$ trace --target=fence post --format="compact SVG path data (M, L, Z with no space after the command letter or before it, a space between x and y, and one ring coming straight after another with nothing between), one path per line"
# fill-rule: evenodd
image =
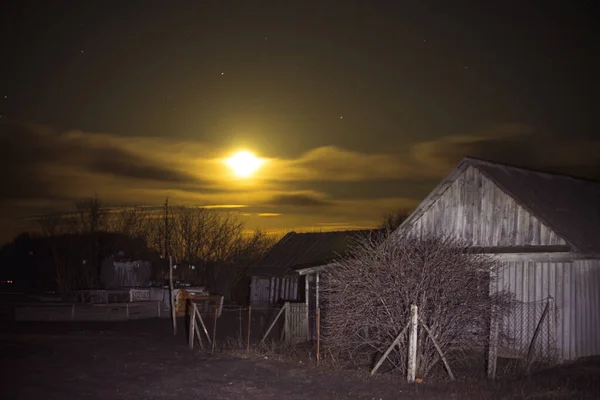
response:
M416 374L416 363L418 332L418 309L417 305L412 304L411 307L411 315L409 333L408 365L407 380L410 384L411 383L415 382Z
M247 352L251 351L250 350L250 340L251 322L251 305L249 305L248 310L248 317L247 336Z
M290 340L290 303L285 301L284 306L285 310L284 315L284 328L282 334L282 338L287 342L291 341Z
M213 336L212 343L211 354L214 354L215 347L216 341L217 321L218 313L219 309L218 305L215 305L214 317L213 328Z
M238 345L240 349L242 348L243 332L242 313L242 308L240 307L238 311L239 316L239 330L238 341Z
M75 304L72 304L71 315L71 320L74 321L75 317Z
M190 349L193 349L194 345L195 326L196 322L195 323L196 317L195 319L196 309L196 305L194 302L190 302L190 307L189 328L189 335L188 344Z
M496 306L492 306L491 310L490 321L489 351L488 356L488 379L495 379L496 375L497 363L498 346L499 332L499 324L498 311Z
M321 318L320 312L320 308L317 308L317 318L316 325L317 337L316 356L317 366L320 362L320 322Z
M175 295L174 291L173 274L173 260L172 256L169 256L169 280L170 294L171 316L172 319L173 333L175 337L177 334L177 328L176 311L175 306L176 308L176 301L174 297Z
M305 293L306 315L306 321L307 327L306 331L307 337L307 341L309 341L312 339L310 330L311 322L310 324L309 303L309 278L309 274L305 275Z

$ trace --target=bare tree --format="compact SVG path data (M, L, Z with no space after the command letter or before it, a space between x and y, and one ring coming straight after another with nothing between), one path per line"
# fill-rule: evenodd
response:
M487 330L492 305L497 305L499 310L507 310L510 305L509 297L504 293L489 295L490 273L497 265L489 258L476 254L466 245L448 238L431 236L423 239L410 238L394 241L379 236L356 241L349 254L323 273L323 306L324 310L323 335L328 348L340 359L361 367L371 367L373 356L384 352L406 325L409 319L411 303L418 306L420 318L429 328L435 340L450 359L460 351L475 349L482 351L488 340ZM418 340L417 376L425 377L440 360L439 354L422 328ZM394 368L406 374L408 333L405 333L395 351L388 359Z
M94 282L96 273L83 261L89 259L89 253L87 247L89 244L89 238L84 238L81 233L80 217L73 215L62 215L52 214L50 215L42 216L38 221L41 233L46 240L51 252L54 269L54 275L58 289L62 293L71 293L74 289L88 287Z
M409 217L412 212L410 209L401 208L394 211L386 213L382 218L379 228L388 230L389 231L394 231Z

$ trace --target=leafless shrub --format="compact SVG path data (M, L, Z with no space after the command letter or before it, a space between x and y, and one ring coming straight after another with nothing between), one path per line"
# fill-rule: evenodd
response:
M444 353L453 361L452 355L468 349L483 351L487 345L490 311L493 305L502 312L510 306L509 297L504 292L489 296L490 273L497 265L490 258L476 254L466 245L446 237L408 238L392 241L383 236L373 236L366 239L356 240L349 254L323 273L322 285L323 305L323 337L324 345L336 359L361 367L371 367L373 363L389 346L406 325L409 319L411 303L419 306L419 316L430 329L432 334ZM440 362L440 356L423 328L419 332L417 359L417 376L424 377ZM408 333L404 333L399 345L388 358L393 369L406 373Z

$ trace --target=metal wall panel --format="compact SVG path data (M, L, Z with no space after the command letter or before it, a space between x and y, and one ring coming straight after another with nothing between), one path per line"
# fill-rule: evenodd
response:
M515 346L528 344L543 311L543 307L537 306L533 303L542 303L550 297L556 306L556 323L549 325L555 332L550 333L555 336L559 359L571 360L581 357L600 354L600 260L581 260L573 263L561 262L504 262L496 275L495 290L505 290L515 294L516 300L532 306L523 306L517 314L511 316L513 325L522 322L522 329L509 331L522 337L515 337Z

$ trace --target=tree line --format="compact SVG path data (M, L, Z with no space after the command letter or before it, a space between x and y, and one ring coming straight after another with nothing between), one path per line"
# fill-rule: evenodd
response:
M261 230L248 231L243 220L238 213L203 207L177 206L164 209L153 207L134 206L117 208L106 208L98 197L76 201L73 212L43 215L37 219L38 232L27 234L30 240L46 243L38 251L48 264L51 260L53 280L58 291L68 294L76 289L98 287L103 259L120 251L130 258L151 260L156 267L154 279L161 284L168 269L167 256L172 256L178 268L177 277L192 283L216 287L230 287L242 280L248 267L257 262L278 238Z

